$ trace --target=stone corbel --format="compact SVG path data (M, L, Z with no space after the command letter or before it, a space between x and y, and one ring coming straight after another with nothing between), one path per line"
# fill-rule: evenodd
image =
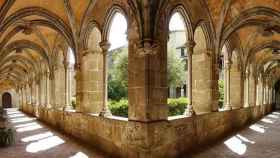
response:
M189 41L185 43L185 44L187 51L187 52L189 56L192 55L193 55L193 51L196 44L194 41Z
M158 42L154 41L150 39L146 39L141 41L140 41L137 47L138 47L136 53L139 57L143 57L149 55L155 55L157 54L159 50L159 46Z
M103 55L105 52L107 56L107 53L111 45L110 44L108 41L103 41L99 43L100 46L102 50Z
M82 52L82 56L85 57L90 54L94 54L96 52L93 50L87 49L83 51Z
M212 56L213 51L211 49L207 49L206 51L206 55L210 57Z

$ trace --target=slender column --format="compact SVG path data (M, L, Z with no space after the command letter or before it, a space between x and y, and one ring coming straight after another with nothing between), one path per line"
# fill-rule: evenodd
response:
M50 103L52 107L57 108L56 106L56 102L55 99L56 101L55 88L55 77L53 73L50 73Z
M260 105L259 101L260 103L260 95L259 97L260 89L259 78L257 78L256 83L256 106L259 106Z
M26 92L26 97L25 95L26 99L26 105L30 104L29 103L29 94L30 96L29 91L28 86L29 88L28 84L28 82L25 86Z
M69 62L65 61L64 60L64 65L65 75L64 80L65 78L65 104L64 109L71 109L71 107L69 101L69 77L70 79L69 74Z
M265 80L263 80L262 89L262 104L265 105L266 104L265 99L265 88L266 84L265 86Z
M224 85L226 85L225 88L225 99L226 97L225 102L224 109L227 110L232 110L232 108L230 100L230 74L231 64L230 60L226 60L225 65L224 72L225 70L225 79L224 79L226 84Z
M246 75L245 73L246 76L245 83L246 81L245 85L246 83L245 87L246 85L245 90L245 102L244 107L249 107L249 79L250 75L249 71L246 71Z
M68 95L69 99L68 97L69 105L72 109L74 107L71 106L72 92L72 66L68 67L68 77L69 75L68 80Z
M33 92L34 94L33 90L32 86L33 87L32 81L29 85L30 89L30 104L33 105Z
M41 106L41 95L40 90L41 88L40 79L38 80L37 80L36 84L37 82L36 87L36 94L37 96L36 95L37 99L36 104L37 106Z
M187 74L188 79L187 83L188 87L188 100L189 102L187 107L185 111L185 115L190 116L195 115L195 112L193 108L192 101L192 59L193 51L195 44L195 42L193 41L188 41L190 42L186 43L187 52L188 56L188 76Z
M49 87L50 89L49 84L49 76L50 76L49 72L46 72L45 77L45 103L47 108L50 108L49 97L49 89L50 91Z
M107 63L107 57L108 51L110 47L110 44L106 41L104 41L100 43L100 46L102 50L103 58L103 98L104 96L103 101L103 103L102 110L99 115L104 117L106 116L110 116L112 115L109 108L107 104L108 96L107 90L108 86L107 83L108 85L107 81L108 77L107 74L108 76L107 70L108 72L107 68L108 70Z

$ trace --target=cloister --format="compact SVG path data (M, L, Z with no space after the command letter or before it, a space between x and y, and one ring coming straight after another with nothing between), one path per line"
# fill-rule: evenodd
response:
M211 145L226 138L235 132L250 126L251 130L265 130L264 126L257 126L253 124L260 120L267 123L274 122L266 117L278 118L280 106L280 0L54 0L0 0L0 82L1 106L7 110L11 123L27 115L74 139L86 144L110 157L146 158L177 157L187 157L192 153L199 153L203 146ZM187 100L181 109L176 105L170 105L170 98L177 102L178 98ZM28 125L21 125L35 131L39 125L30 124L29 119L18 121ZM237 135L234 140L252 142ZM242 155L239 151L233 158ZM126 103L127 107L117 105ZM275 122L270 128L277 127ZM207 154L203 154L199 157L207 157ZM259 156L266 155L260 152ZM62 154L63 150L56 152Z

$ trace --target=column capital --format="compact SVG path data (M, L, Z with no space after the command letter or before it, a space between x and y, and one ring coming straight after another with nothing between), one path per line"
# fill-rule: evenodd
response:
M227 70L229 70L231 68L232 62L231 60L225 60L224 68Z
M65 69L67 69L68 68L70 64L69 61L65 60L64 59L63 64Z
M137 54L141 57L149 55L153 55L157 54L159 48L159 44L158 41L157 41L150 39L146 39L138 41L136 54Z
M99 43L101 50L102 48L103 53L108 51L111 45L108 41L102 41Z
M80 71L81 69L81 64L79 63L75 63L74 68L76 71Z
M50 72L49 75L49 79L52 80L54 79L54 72Z
M191 55L193 54L193 50L196 44L194 41L187 41L185 44L187 51L188 54Z

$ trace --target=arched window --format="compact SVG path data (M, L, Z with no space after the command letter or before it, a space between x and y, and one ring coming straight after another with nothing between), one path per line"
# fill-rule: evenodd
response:
M227 52L225 45L222 49L221 55L220 53L218 60L219 72L218 88L219 94L219 99L218 101L219 105L219 109L223 109L224 105L224 90L225 92L224 83L224 68L225 62L224 64L225 57L224 57L226 52Z
M75 72L74 68L75 62L75 58L73 50L69 47L68 50L67 54L67 58L68 64L66 72L67 74L66 91L68 103L74 110L76 107L76 85Z
M109 37L108 35L110 46L109 51L107 55L107 60L108 76L107 80L108 86L107 85L108 91L108 105L113 115L115 115L124 117L128 117L128 90L127 92L128 84L128 71L127 67L128 63L128 52L127 29L127 22L125 17L121 12L116 12L113 16L110 27L109 32ZM126 110L122 111L117 109L117 107L122 106L126 107Z
M167 74L168 94L169 116L180 115L184 114L185 109L186 104L187 106L187 78L188 72L187 63L188 57L186 47L187 32L183 17L179 12L175 12L171 17L169 24L169 34L167 46Z

